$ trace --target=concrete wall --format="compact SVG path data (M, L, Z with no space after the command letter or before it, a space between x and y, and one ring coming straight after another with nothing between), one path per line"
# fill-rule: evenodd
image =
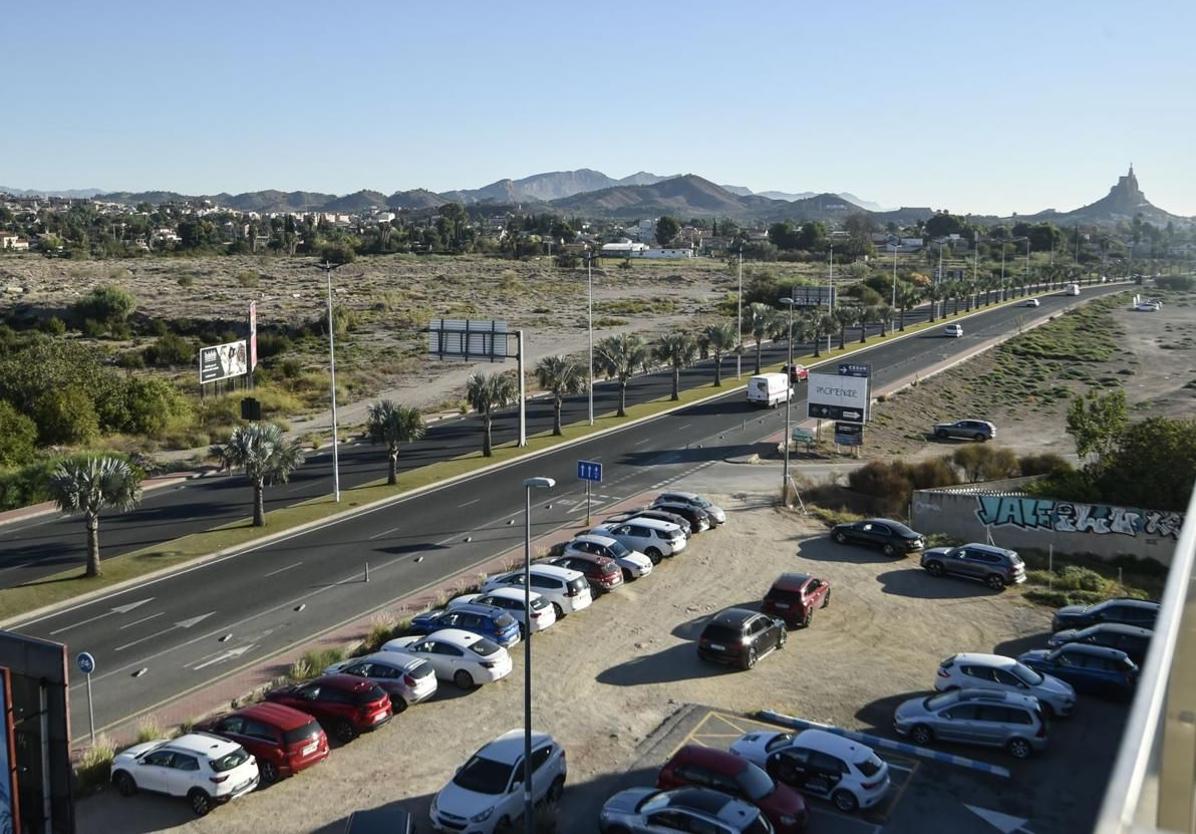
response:
M915 492L912 501L912 526L924 534L942 533L962 540L984 542L989 533L997 546L1045 550L1052 544L1056 552L1071 554L1089 554L1105 560L1123 555L1155 560L1168 566L1185 516L1181 513L1078 503L1006 493L979 494L964 490L921 490Z

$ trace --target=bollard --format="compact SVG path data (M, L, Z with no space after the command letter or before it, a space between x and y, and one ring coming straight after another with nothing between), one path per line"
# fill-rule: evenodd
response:
M367 584L370 581L369 576L369 566L368 561L364 563L364 580Z

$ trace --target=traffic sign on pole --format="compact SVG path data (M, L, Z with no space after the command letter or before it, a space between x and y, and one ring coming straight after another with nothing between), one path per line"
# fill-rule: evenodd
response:
M77 667L86 677L86 685L89 721L89 732L92 746L96 744L93 700L92 696L91 677L96 668L94 656L87 652L80 652L76 658Z
M93 673L96 667L95 659L89 652L82 652L77 655L76 662L79 669L83 674L89 675Z
M602 464L599 462L583 460L577 461L577 479L594 482L602 482Z

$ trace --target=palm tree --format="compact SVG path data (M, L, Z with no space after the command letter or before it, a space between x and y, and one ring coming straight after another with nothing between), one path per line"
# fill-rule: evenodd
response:
M916 288L909 285L899 286L896 299L899 312L899 318L900 324L899 329L903 332L905 328L905 316L907 311L917 306L920 299L920 294Z
M814 337L814 357L821 357L821 346L823 337L828 337L834 333L837 327L836 319L830 314L819 312L813 315L811 326Z
M854 325L857 320L857 312L856 308L848 306L836 306L832 312L832 316L838 329L839 337L839 349L841 350L845 348L846 331L847 327Z
M736 335L734 326L728 322L709 325L703 332L714 360L714 387L721 387L721 370L722 358L725 353L736 348Z
M49 493L59 510L65 513L82 513L85 518L87 537L87 556L85 577L97 577L101 575L100 553L98 534L100 512L107 508L126 510L136 505L141 499L140 481L132 467L124 459L108 456L89 456L62 461L51 474L48 486Z
M644 370L649 357L649 350L643 339L635 334L621 334L605 338L595 346L594 357L595 371L604 373L608 379L615 378L619 385L619 404L616 416L621 417L626 416L626 391L630 379L637 371Z
M862 345L866 341L867 329L868 325L876 320L875 308L869 305L862 305L856 312L856 322L860 329L860 337L859 341Z
M230 469L242 468L252 484L254 492L253 526L264 526L264 486L287 482L291 474L304 462L305 456L298 442L286 440L280 427L276 424L255 422L237 427L223 447L214 447L213 451L219 456L224 467Z
M672 372L672 391L671 398L674 402L679 399L679 381L681 369L692 364L695 360L698 352L698 345L693 336L688 333L681 332L666 334L659 339L653 348L653 356L657 361L670 365Z
M761 362L762 342L773 324L772 315L776 312L774 308L761 302L754 302L750 304L751 320L750 328L755 341L755 369L754 373L759 374L761 369Z
M388 485L397 484L397 466L400 444L414 441L424 436L425 428L420 412L416 408L400 405L388 399L369 405L367 421L367 431L372 443L386 443L388 458Z
M483 427L483 455L487 457L492 456L492 424L494 411L508 405L517 398L517 379L509 372L500 372L488 376L480 373L472 374L467 383L466 398L471 408L478 412L482 419Z
M929 322L933 324L936 320L936 310L939 301L944 298L944 286L940 283L932 283L926 288L925 295L929 302Z
M873 308L875 315L879 321L881 328L881 338L886 337L893 318L893 308L887 304L883 303Z
M562 434L561 415L564 397L585 390L586 382L584 366L572 359L562 355L545 356L537 365L535 371L538 382L542 389L551 393L553 397L554 419L553 434L558 436Z

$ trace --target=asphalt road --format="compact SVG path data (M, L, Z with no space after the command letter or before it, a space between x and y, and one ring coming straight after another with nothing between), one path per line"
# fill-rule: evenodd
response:
M599 520L602 506L658 487L711 461L735 455L783 426L784 410L758 411L747 405L742 391L396 503L348 520L194 568L23 624L18 631L67 643L71 652L87 650L97 658L98 670L93 679L97 727L104 727L238 668L480 562L522 541L523 479L538 474L556 478L557 488L535 496L533 536L566 523L584 522L584 489L575 478L578 458L601 460L606 474L594 500ZM1017 321L1050 314L1072 299L1050 295L1037 310L1015 307L991 310L966 321L964 339L943 338L937 330L871 348L852 360L871 362L876 386L899 379L1017 326ZM240 479L233 476L169 491L123 519L107 522L107 536L119 532L127 549L182 534L203 507L220 507L240 518L249 496ZM470 420L443 427L422 449L407 449L407 465L452 447L453 441L477 442ZM379 477L386 461L367 448L342 457L352 459L350 484ZM301 476L288 500L327 492L317 464ZM72 683L73 726L81 737L87 728L81 676ZM57 520L29 527L53 553L54 531L70 534ZM649 391L669 384L667 375L635 381L632 389ZM532 427L551 417L549 406L538 404L528 412ZM500 438L513 436L515 420L503 417ZM572 414L584 418L585 400L570 404ZM686 375L691 384L710 380L707 372ZM6 531L8 548L26 537ZM1115 289L1093 288L1085 298ZM364 582L364 563L369 562L370 582ZM793 413L805 414L804 398Z

